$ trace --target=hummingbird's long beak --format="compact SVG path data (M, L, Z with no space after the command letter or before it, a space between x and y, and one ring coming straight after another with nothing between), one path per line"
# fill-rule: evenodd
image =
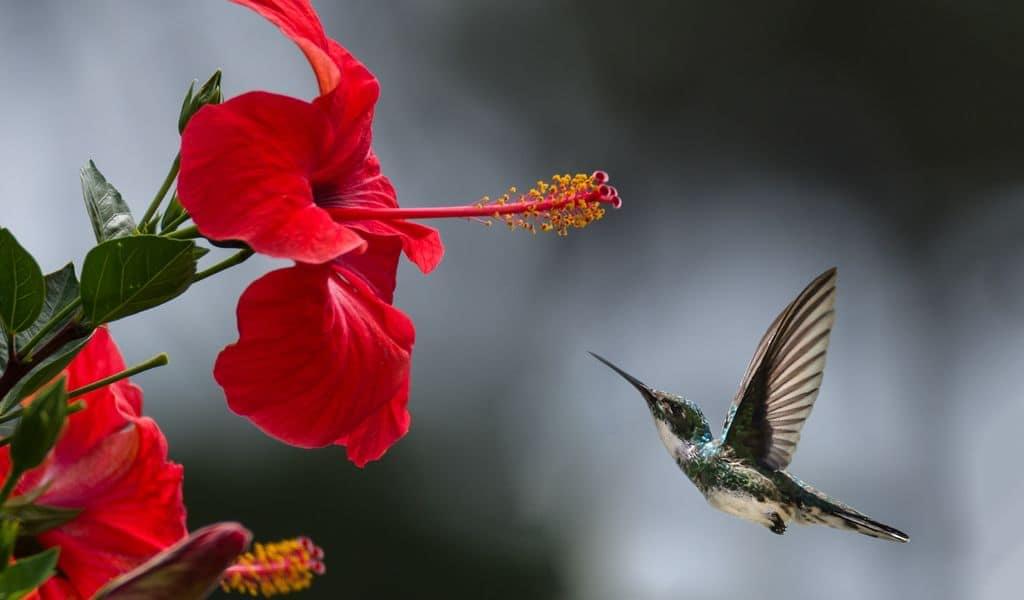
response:
M654 400L654 394L651 388L633 376L623 370L603 357L593 352L588 352L592 356L610 368L621 376L641 392L644 397L649 403Z

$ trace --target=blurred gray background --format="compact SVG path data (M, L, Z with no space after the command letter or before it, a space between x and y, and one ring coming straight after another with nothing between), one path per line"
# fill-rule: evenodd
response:
M429 279L403 264L396 302L417 324L410 434L381 461L359 471L336 449L303 452L272 441L228 411L210 373L217 351L235 338L234 303L248 282L277 265L260 259L198 286L170 305L113 326L130 362L167 349L173 365L138 378L177 460L184 463L191 528L224 518L242 520L263 540L309 533L327 550L329 570L303 598L949 598L1016 598L1024 560L1019 379L1024 361L1024 8L1019 2L609 2L373 2L317 2L329 33L363 59L383 82L374 144L407 207L467 202L564 171L608 170L626 202L622 210L564 240L455 221L439 223L449 254ZM301 54L266 21L222 1L20 2L0 2L0 218L50 271L83 256L93 240L80 199L77 169L91 157L141 213L177 150L177 110L188 82L223 67L227 95L260 88L312 99L316 84ZM584 353L599 351L654 385L696 399L717 429L757 341L773 317L811 278L832 264L840 270L839 312L822 392L791 469L794 473L913 537L904 547L823 528L792 528L784 538L711 509L667 456L637 393Z

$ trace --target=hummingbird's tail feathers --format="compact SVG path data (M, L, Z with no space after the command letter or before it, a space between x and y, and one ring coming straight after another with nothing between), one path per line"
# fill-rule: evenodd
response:
M853 531L876 538L896 542L905 543L909 541L909 536L901 531L877 521L861 513L843 506L833 506L828 508L816 507L807 507L798 517L798 521L809 524L822 524L835 528Z
M795 516L798 523L805 524L820 524L839 529L856 532L883 540L904 543L909 541L909 536L903 532L875 520L785 472L786 477L779 481L791 496L796 499L800 507Z

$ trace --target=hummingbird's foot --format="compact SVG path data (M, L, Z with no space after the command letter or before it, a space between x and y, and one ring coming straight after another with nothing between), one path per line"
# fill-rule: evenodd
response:
M773 524L769 529L774 533L780 535L784 534L786 530L786 525L785 523L778 513L772 512L769 516Z

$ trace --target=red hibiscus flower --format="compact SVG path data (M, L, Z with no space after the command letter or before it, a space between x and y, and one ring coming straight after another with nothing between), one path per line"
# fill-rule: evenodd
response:
M242 240L257 252L296 261L296 266L275 271L249 286L238 305L239 341L221 352L213 372L234 412L248 417L267 434L303 448L342 444L358 467L378 458L408 430L409 371L414 329L410 319L391 306L399 255L403 253L426 274L437 266L444 252L438 232L407 219L448 218L498 218L513 227L564 231L602 217L602 204L618 205L618 196L603 174L559 177L510 203L510 197L467 206L415 209L399 208L395 191L370 148L373 111L379 92L378 82L369 70L326 34L308 0L234 0L268 18L299 46L313 67L321 92L313 102L255 91L198 111L183 132L178 194L202 235L215 240Z
M166 440L152 419L140 417L141 391L125 379L81 396L87 408L69 416L67 424L49 457L42 465L27 472L15 488L13 498L47 487L34 503L44 506L80 510L69 520L34 537L35 546L60 548L58 572L39 588L38 593L43 600L88 598L109 580L136 567L186 534L181 489L182 467L167 460ZM65 371L68 388L72 390L125 369L123 359L106 329L101 327ZM0 448L0 476L5 477L10 468L9 448Z

